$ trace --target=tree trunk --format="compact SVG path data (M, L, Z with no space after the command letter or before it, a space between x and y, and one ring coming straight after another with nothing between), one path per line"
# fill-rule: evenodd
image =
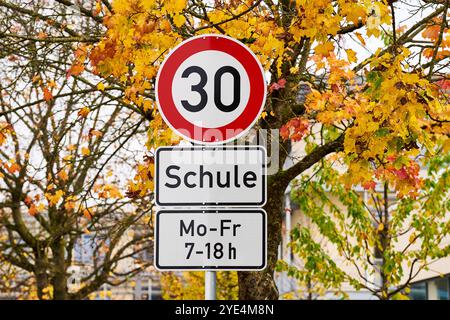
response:
M52 280L53 288L53 300L67 300L68 298L66 269L65 260L65 247L63 239L58 239L52 246L54 272Z
M273 175L268 181L268 201L264 208L267 213L267 235L268 239L267 248L267 266L263 271L257 272L238 272L239 292L239 300L277 300L279 294L274 279L274 270L278 257L278 250L281 240L281 231L284 193L286 186L277 179L277 175Z
M34 273L36 278L36 287L37 295L39 299L40 300L44 299L44 289L48 287L48 279L46 263L45 258L45 254L44 250L40 249L36 249L34 253L36 262L35 271Z

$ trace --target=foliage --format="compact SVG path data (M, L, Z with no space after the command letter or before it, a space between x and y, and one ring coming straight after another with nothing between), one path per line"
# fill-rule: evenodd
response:
M187 300L203 300L205 294L204 290L205 272L182 272L180 275L172 272L167 272L161 275L162 279L161 280L164 299ZM238 297L238 289L237 276L236 272L221 271L216 273L216 283L217 287L216 296L218 300L236 300Z
M299 204L301 212L309 218L313 226L309 228L299 225L293 230L291 248L301 261L301 268L281 262L278 267L300 281L311 279L318 282L328 290L341 287L343 283L348 283L357 290L364 288L370 291L382 299L392 299L405 298L409 285L422 269L428 270L429 265L437 259L448 256L450 252L450 247L446 241L450 233L449 213L450 209L450 174L449 167L450 155L446 153L435 156L431 162L425 161L424 166L428 168L428 172L424 173L422 187L416 198L406 197L400 198L390 197L387 183L382 190L368 190L366 195L356 191L346 189L339 181L339 173L333 169L331 162L326 162L313 179L307 178L297 181L292 192L293 199ZM336 259L344 259L337 264ZM324 245L323 238L327 241Z
M83 70L74 68L68 73L73 52L72 42L50 41L52 37L64 36L68 31L59 25L70 16L59 16L57 21L38 19L39 14L47 9L45 3L36 2L33 11L23 14L10 14L19 9L1 2L1 33L11 30L23 35L41 34L41 39L36 40L26 38L19 41L12 35L0 45L0 118L0 275L5 281L0 281L0 291L13 297L32 299L84 299L104 284L119 285L152 263L141 259L142 251L149 250L151 231L149 227L151 205L148 195L136 201L123 196L127 183L123 173L133 169L137 163L127 153L127 142L146 133L139 129L144 120L118 102L118 92L102 93L97 87L98 78L78 77ZM85 20L79 18L77 27L93 36L97 31ZM121 266L126 263L130 266L126 271Z

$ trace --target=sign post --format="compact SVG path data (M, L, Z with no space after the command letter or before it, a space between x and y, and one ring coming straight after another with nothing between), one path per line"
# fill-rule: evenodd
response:
M205 274L205 300L216 300L216 272L214 271L206 271Z
M264 107L267 91L263 68L253 52L240 42L227 36L211 34L194 37L182 42L170 52L159 69L155 86L155 94L160 114L169 127L177 134L189 141L208 146L182 147L159 147L156 152L155 185L155 201L159 209L156 214L155 233L155 267L160 270L205 270L205 300L216 300L216 270L261 270L265 268L267 257L267 213L261 208L267 200L266 150L259 146L218 146L243 136L257 121Z

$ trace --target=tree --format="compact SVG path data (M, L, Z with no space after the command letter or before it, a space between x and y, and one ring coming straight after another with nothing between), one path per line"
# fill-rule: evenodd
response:
M326 162L314 177L305 177L296 184L296 188L292 191L293 197L299 204L301 211L310 218L315 228L308 228L298 225L292 232L292 249L303 262L302 269L282 263L278 266L290 275L302 281L312 278L329 291L339 289L345 281L357 290L364 288L380 299L404 299L409 291L409 286L421 271L429 268L431 263L450 254L450 246L446 240L450 234L450 222L449 218L450 206L449 190L450 186L450 173L449 169L450 153L435 155L431 160L425 160L424 167L428 168L426 174L416 182L422 186L414 197L397 197L389 192L388 184L381 185L379 189L369 188L365 196L360 192L349 190L339 183L339 173L334 169L331 161ZM409 175L413 179L415 168L406 172L396 160L391 158L392 166L386 169L395 174ZM336 263L336 254L347 263ZM325 247L319 243L324 237L328 243Z
M161 279L163 294L163 298L169 300L203 300L205 295L204 288L205 276L204 272L185 272L178 274L172 272L168 272L161 275ZM216 295L218 300L236 300L238 297L238 289L237 276L236 272L219 271L216 275L217 277L217 290Z
M256 128L279 129L283 140L279 142L279 170L268 178L269 197L265 208L268 213L268 266L263 272L239 272L239 298L244 299L277 299L278 293L273 278L281 236L281 226L284 191L291 181L315 164L335 153L346 166L346 178L341 182L347 186L366 185L372 184L375 176L395 187L396 192L411 194L417 186L385 169L390 165L388 158L396 155L405 170L418 160L413 157L420 148L425 149L424 156L428 157L448 142L448 105L442 89L447 87L446 68L448 63L447 34L448 2L428 0L407 4L389 0L375 2L366 0L306 1L281 0L215 1L182 0L168 1L134 0L97 1L95 8L80 7L81 14L89 19L103 25L98 41L78 39L80 52L72 64L72 70L97 74L103 77L108 88L120 88L123 93L123 103L150 120L148 146L151 150L160 145L176 143L155 108L153 87L158 68L169 50L182 40L203 33L221 33L237 38L253 50L270 76L269 90L264 114ZM301 157L292 157L288 151L291 144L314 135L317 142ZM145 194L152 187L152 177L141 176L133 186L133 194ZM400 27L397 14L400 9L415 23ZM299 96L299 88L307 85L311 91L306 100ZM366 47L368 55L357 54L352 48L356 46ZM370 37L370 44L380 42L379 50L371 50L365 42ZM72 2L59 0L60 6L70 6ZM284 167L286 160L291 160L292 164L288 169ZM63 30L63 38L70 38L69 31ZM1 1L0 5L10 8L10 4Z
M1 291L22 292L23 297L45 299L84 299L104 284L119 285L148 266L151 262L139 259L139 253L151 249L151 204L148 196L136 200L123 197L127 182L123 177L136 166L136 160L128 149L132 140L146 135L142 125L145 120L122 102L117 90L105 90L92 75L74 76L80 72L70 66L73 55L72 41L79 41L64 36L71 33L61 7L52 8L59 14L58 21L43 15L49 9L44 2L36 1L29 8L1 1L1 34L3 39L0 48L1 65L0 104L0 259L2 282ZM99 31L84 20L78 20L80 30L93 36ZM80 262L77 255L81 245L89 247L87 256ZM83 262L82 274L72 276L70 268ZM77 286L70 286L71 279L81 283ZM125 263L130 265L126 268L120 267ZM23 12L20 16L12 13Z

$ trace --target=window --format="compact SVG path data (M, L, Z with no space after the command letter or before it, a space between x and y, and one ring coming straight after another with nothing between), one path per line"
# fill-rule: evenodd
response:
M437 299L440 300L449 300L449 278L442 278L444 279L439 279L435 280L435 284L437 288Z
M412 300L426 300L428 299L427 284L424 282L420 283L412 284L411 286L411 290L409 295Z

